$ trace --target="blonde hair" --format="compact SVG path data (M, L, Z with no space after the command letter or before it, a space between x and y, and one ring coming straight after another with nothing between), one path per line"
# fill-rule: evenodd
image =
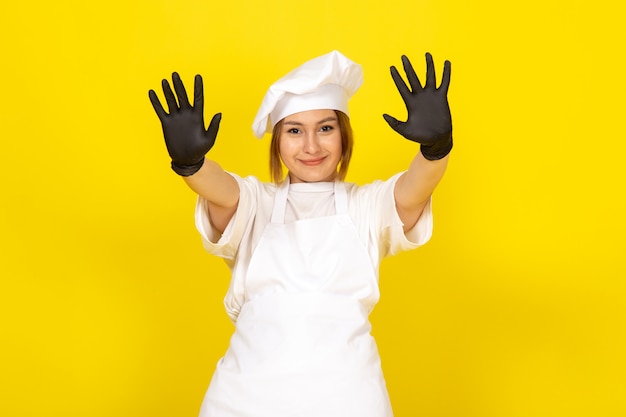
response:
M342 147L342 154L338 166L339 167L336 179L341 181L345 180L353 150L353 133L349 117L341 111L335 110L338 120L339 127L341 135ZM280 155L280 132L281 134L284 118L274 126L272 133L272 138L269 157L270 174L272 179L275 184L280 184L283 180L283 164Z

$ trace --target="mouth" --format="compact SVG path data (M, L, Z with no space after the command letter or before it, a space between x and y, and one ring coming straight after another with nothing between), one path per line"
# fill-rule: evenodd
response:
M301 163L307 166L316 166L321 164L325 159L325 157L320 158L305 160L300 160Z

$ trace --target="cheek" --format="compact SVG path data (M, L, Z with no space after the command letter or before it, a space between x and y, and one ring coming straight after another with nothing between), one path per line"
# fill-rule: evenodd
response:
M333 154L338 154L338 157L341 157L342 151L342 142L341 137L342 136L338 135L337 136L333 138L332 142L329 145L329 149L332 149Z
M278 155L283 164L284 164L290 168L292 164L290 163L295 157L298 153L299 149L297 145L294 141L286 140L280 140L278 148Z
M292 151L293 145L289 143L289 141L280 140L279 142L278 149L279 155L281 159L284 159L284 157L289 155Z

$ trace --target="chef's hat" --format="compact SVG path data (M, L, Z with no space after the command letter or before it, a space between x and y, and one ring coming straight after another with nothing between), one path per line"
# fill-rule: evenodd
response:
M277 122L292 114L309 110L325 109L340 110L348 115L348 101L361 85L363 81L363 75L361 66L353 62L337 51L333 51L327 54L308 61L275 82L266 93L252 126L255 136L261 139L265 133L270 133Z

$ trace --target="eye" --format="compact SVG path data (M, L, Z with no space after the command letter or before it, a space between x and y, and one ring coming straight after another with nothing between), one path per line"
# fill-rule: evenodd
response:
M320 130L323 132L328 132L333 130L334 128L334 126L328 125L323 125Z
M287 133L293 134L297 134L301 132L300 129L296 128L292 128L288 130L287 129Z

